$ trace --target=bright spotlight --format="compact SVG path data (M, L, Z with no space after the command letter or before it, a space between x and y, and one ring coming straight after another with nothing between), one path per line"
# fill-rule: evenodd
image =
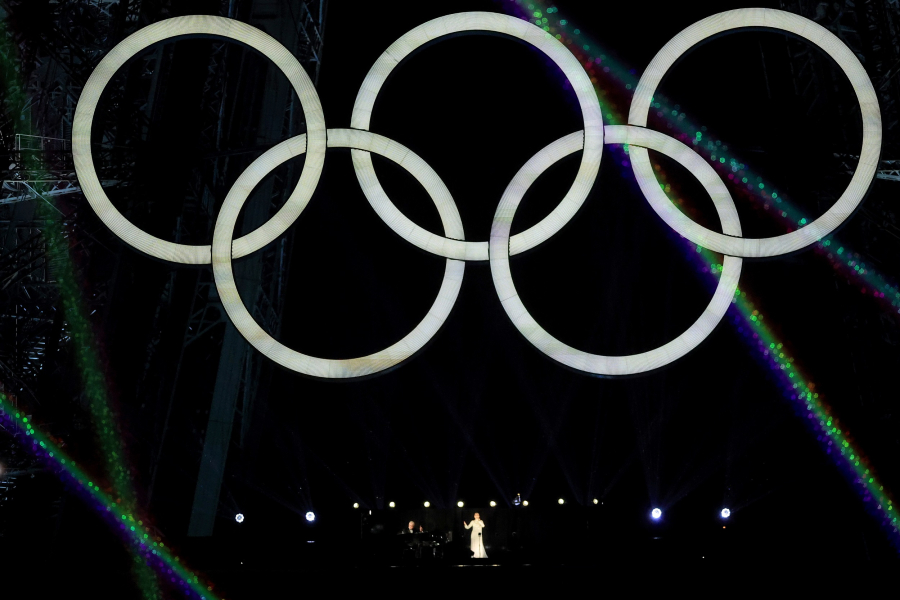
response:
M308 522L314 522L316 518L316 516L314 512L310 511L306 513L305 517Z
M424 503L424 507L427 508L429 508L431 505L429 501L425 501Z
M654 508L651 513L651 515L654 520L658 520L660 519L662 515L662 511L658 508Z
M558 504L561 505L565 504L565 500L563 498L559 498L558 500Z
M731 515L731 510L727 508L723 508L720 514L723 519L728 519Z
M358 509L359 508L359 504L358 503L354 503L353 506L354 509Z
M528 506L528 504L529 504L527 500L526 500L522 502L523 507L524 506Z
M242 513L238 513L235 517L235 521L240 524L241 523L244 521L244 516Z
M464 506L464 502L461 500L457 502L457 506L460 508L463 508Z
M593 504L596 505L599 503L599 500L595 498L593 500Z
M392 501L388 503L390 508L395 508L395 502Z
M495 501L490 501L490 506L492 507L496 507L497 505Z

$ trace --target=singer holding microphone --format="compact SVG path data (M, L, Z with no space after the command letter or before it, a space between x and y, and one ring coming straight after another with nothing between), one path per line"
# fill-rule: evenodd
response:
M479 513L474 513L474 520L467 524L464 520L463 524L466 529L472 529L471 538L471 550L474 554L473 558L488 558L484 547L482 531L485 526L484 522L482 521Z

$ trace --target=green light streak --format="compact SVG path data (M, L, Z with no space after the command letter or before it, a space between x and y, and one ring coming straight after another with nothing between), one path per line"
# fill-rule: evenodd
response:
M136 497L126 459L126 455L108 393L105 374L99 360L92 328L87 317L75 267L59 212L49 198L41 195L42 188L36 187L36 191L44 202L36 202L36 214L45 218L47 223L43 231L58 287L63 311L73 343L84 392L87 398L106 473L112 483L118 502L130 513L135 513ZM0 42L3 46L0 56L5 63L0 70L4 79L2 83L9 92L5 108L13 116L25 115L26 97L23 84L17 79L19 70L15 68L17 50L6 30L6 22L0 22ZM134 577L145 600L161 600L154 573L140 561L135 566Z
M746 294L739 290L734 300L746 324L752 330L756 348L770 363L770 368L779 372L783 388L792 401L798 403L815 432L819 433L819 441L826 447L826 451L837 462L841 462L854 473L852 484L862 493L864 502L872 504L871 509L881 517L882 524L892 535L894 543L898 544L898 520L893 501L876 476L875 470L851 436L846 426L842 427L832 408L827 403L810 378L802 371L784 342L776 337L773 331L765 325L764 316Z
M653 100L652 108L657 109L656 116L667 120L667 127L678 131L672 136L690 145L710 162L722 176L734 182L741 193L762 208L772 218L782 223L788 232L802 227L814 220L790 202L786 194L751 170L738 158L729 153L729 146L722 140L715 140L704 126L699 126L690 120L679 104L672 104L659 93ZM603 112L610 125L626 122L627 109L618 109L611 106L610 94L599 82L604 79L625 90L634 90L638 81L637 74L605 53L602 46L568 21L559 16L559 9L541 2L521 0L498 0L505 8L518 7L518 16L537 25L564 43L582 63L590 75L601 101L606 100ZM857 287L860 292L878 300L883 309L895 316L900 314L900 287L866 263L864 257L839 241L834 235L828 235L816 244L816 251L830 262L833 267L848 277L858 281ZM629 92L620 99L630 104L631 96Z
M852 474L849 478L866 505L876 517L896 548L900 549L900 533L893 501L875 474L875 470L845 428L841 428L832 408L786 349L786 345L765 323L765 317L740 287L732 301L742 323L752 332L749 336L750 344L777 374L784 395L807 420L826 451L842 469ZM625 122L624 112L612 107L608 92L599 82L603 78L631 91L639 80L634 73L602 52L601 47L560 15L558 8L538 2L524 0L497 0L520 17L540 27L564 43L585 66L597 91L605 117L611 125ZM729 147L721 141L703 140L707 129L691 123L678 104L671 105L663 98L654 98L653 108L682 134L675 136L706 157L723 177L740 184L737 188L756 202L762 201L764 210L794 228L804 226L809 220L779 192L727 152ZM817 242L817 251L843 272L862 281L860 291L882 300L893 309L900 307L900 290L860 260L860 255L839 244L832 235ZM687 252L701 263L701 271L710 275L709 282L714 284L723 268L716 254L679 238L696 252ZM663 181L660 187L671 195L671 187ZM670 199L683 208L683 202L675 198Z
M17 409L6 394L0 393L0 411L12 424L25 432L24 445L34 453L39 454L56 469L69 477L79 489L91 499L98 511L108 513L114 521L120 524L119 530L128 540L136 558L145 570L153 574L151 568L139 555L143 551L163 563L180 581L180 587L184 593L193 592L203 600L219 600L212 590L212 585L201 581L199 577L183 565L179 557L174 556L159 537L154 537L142 520L136 518L136 513L124 505L116 494L110 494L102 488L97 479L89 475L79 466L49 437L34 427L33 419L29 420L22 408Z

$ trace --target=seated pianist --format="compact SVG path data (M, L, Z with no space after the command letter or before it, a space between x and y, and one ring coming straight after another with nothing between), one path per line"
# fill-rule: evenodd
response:
M416 527L415 521L409 521L407 527L398 534L402 536L409 536L409 541L405 544L414 554L415 558L421 558L421 541L418 534L423 534L424 530L422 526Z
M417 530L414 521L409 521L407 529L401 530L400 535L412 534L417 533L424 533L424 530L422 526L419 526Z

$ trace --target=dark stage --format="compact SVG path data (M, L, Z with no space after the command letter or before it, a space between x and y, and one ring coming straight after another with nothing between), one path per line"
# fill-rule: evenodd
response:
M324 589L343 595L407 586L443 593L526 594L563 580L565 593L600 593L604 581L650 564L686 574L871 560L875 573L896 568L900 539L894 495L900 486L897 373L900 362L900 75L900 6L890 0L663 2L480 0L375 3L340 0L0 0L2 138L8 159L0 198L0 574L33 573L11 599L90 590L93 598L266 598ZM718 12L749 8L770 9L704 22L702 36L649 88L659 51L686 29ZM508 16L446 18L405 45L403 35L430 20L475 10ZM486 558L474 558L468 522L481 514ZM400 534L411 520L428 534Z

